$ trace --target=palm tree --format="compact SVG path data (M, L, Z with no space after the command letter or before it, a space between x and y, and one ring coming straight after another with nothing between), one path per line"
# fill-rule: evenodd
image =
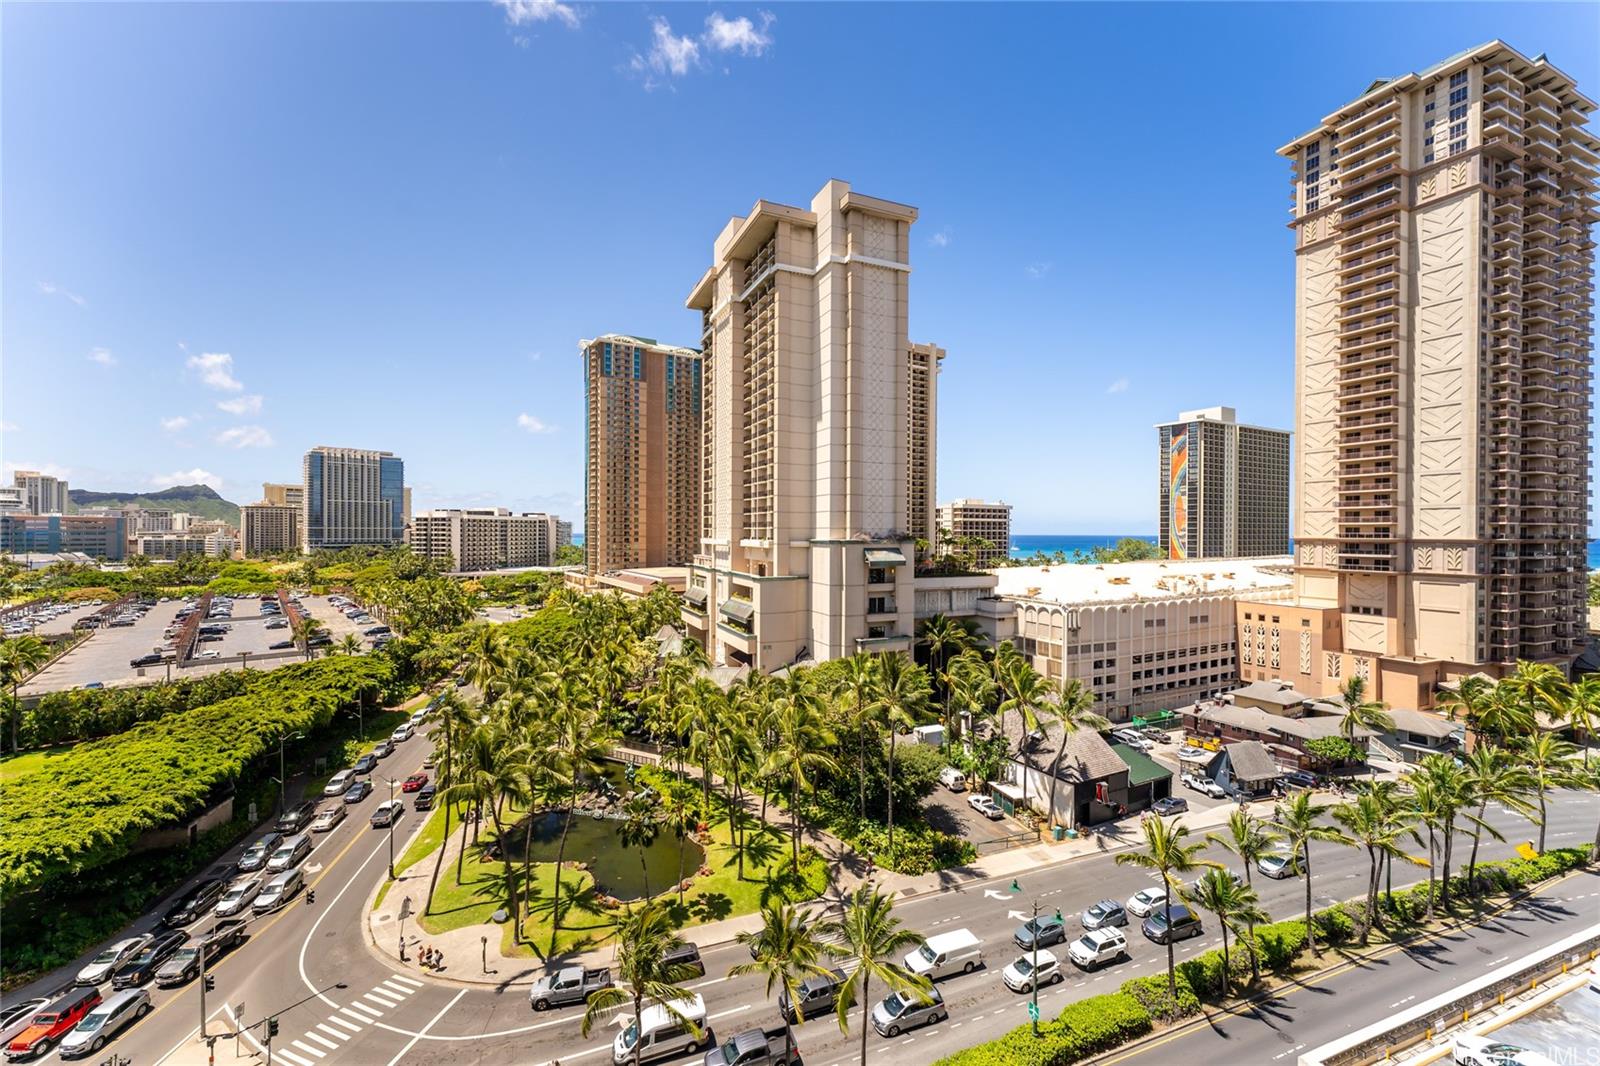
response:
M520 905L510 851L510 839L501 820L500 808L504 801L515 802L528 800L524 779L519 772L519 765L525 757L525 751L518 739L492 722L474 729L464 740L458 783L450 791L450 799L469 797L479 807L488 809L495 828L495 848L503 863L506 894L509 898L514 936L521 943Z
M443 838L448 840L450 810L459 806L444 799L449 786L454 783L455 762L453 749L455 740L477 724L478 714L451 688L440 695L428 718L436 724L431 734L443 738L445 754L436 767L437 793L436 801L444 808ZM431 908L432 895L441 869L445 848L441 846L430 888L430 896L427 907ZM467 826L463 820L463 841L458 853L458 883L462 876L466 839L465 833Z
M1463 817L1478 830L1486 830L1497 837L1499 832L1471 812L1473 801L1471 776L1453 756L1440 753L1427 756L1421 761L1413 775L1425 778L1431 786L1427 813L1432 818L1440 839L1441 879L1441 901L1448 912L1451 906L1451 874L1454 838L1458 831L1457 820Z
M326 626L318 620L309 616L300 615L291 622L291 637L301 645L307 661L311 660L315 654L312 644L314 639L326 632Z
M750 950L752 961L731 966L728 977L756 974L765 977L765 995L771 999L775 986L786 992L799 1020L804 1020L801 1010L800 982L806 977L824 975L829 971L819 963L825 948L813 930L813 915L780 901L763 907L763 925L759 930L740 932L735 939ZM786 1030L785 1060L793 1056L792 1030Z
M30 634L7 640L0 640L0 681L11 688L11 749L13 753L19 752L20 706L19 692L21 683L44 665L50 657L49 647L39 638Z
M1252 887L1240 883L1227 871L1219 868L1207 871L1196 883L1191 897L1197 905L1215 914L1222 931L1222 952L1221 993L1226 996L1231 984L1231 973L1228 937L1230 931L1240 936L1240 923L1251 931L1250 952L1254 975L1258 976L1255 966L1253 930L1257 921L1266 921L1268 917L1261 907L1259 899Z
M1167 822L1157 817L1143 823L1144 844L1143 849L1116 853L1114 862L1118 865L1135 866L1158 873L1165 887L1164 912L1169 929L1171 924L1172 899L1180 895L1180 875L1204 868L1217 868L1220 864L1197 857L1206 845L1203 841L1187 842L1190 831L1181 821ZM1174 940L1169 936L1167 944L1167 963L1170 996L1176 997Z
M1267 824L1242 808L1230 813L1227 834L1209 833L1205 837L1208 844L1216 844L1238 857L1242 863L1246 888L1253 888L1253 870L1260 859L1273 852L1279 837L1268 828ZM1250 958L1252 969L1252 981L1260 980L1259 962L1254 939L1254 918L1247 918L1249 925Z
M1531 776L1506 750L1492 744L1482 743L1464 757L1464 765L1471 794L1478 804L1477 821L1473 828L1473 840L1466 877L1469 884L1473 882L1481 837L1486 830L1497 839L1504 839L1485 819L1488 804L1493 803L1526 816L1531 816L1532 808L1526 798L1534 785Z
M338 642L337 647L340 653L351 656L358 655L363 651L363 645L359 636L354 633L348 633Z
M491 623L481 621L468 629L464 643L464 677L481 692L486 702L493 703L498 688L509 668L511 659L503 631Z
M1332 818L1342 826L1349 843L1365 849L1369 862L1365 909L1359 932L1360 944L1366 945L1377 916L1377 897L1381 872L1385 860L1397 856L1419 865L1423 861L1399 848L1398 839L1406 830L1411 814L1386 802L1380 795L1367 790L1353 802L1336 805L1331 812Z
M1109 720L1093 711L1094 697L1077 678L1069 678L1057 690L1057 703L1049 710L1062 732L1050 768L1050 784L1046 820L1052 822L1056 819L1056 800L1060 764L1067 747L1066 736L1082 728L1100 729L1109 727Z
M1522 709L1525 719L1524 735L1531 735L1539 726L1540 715L1557 720L1565 716L1567 682L1562 672L1550 663L1519 660L1513 673L1502 679L1497 687L1517 706Z
M807 672L800 670L792 673L782 685L779 696L772 701L767 727L772 739L763 773L788 779L793 863L795 870L799 869L800 808L802 796L812 791L814 774L838 772L837 763L825 752L836 743L836 739L823 720L820 705Z
M1019 655L1001 670L999 656L994 663L1001 676L996 680L1005 696L997 710L1002 733L1007 712L1015 711L1019 715L1021 727L1018 736L1016 751L1020 753L1027 736L1040 728L1039 712L1054 696L1054 686ZM1003 643L1000 647L1009 647L1009 643Z
M1600 675L1587 674L1568 685L1565 709L1565 718L1575 730L1581 731L1583 738L1583 758L1585 767L1589 765L1590 738L1600 721Z
M958 654L974 646L977 641L974 622L967 619L953 619L941 614L935 614L918 625L918 644L927 649L931 675L939 680L942 694L942 722L949 737L950 686L946 674L952 653Z
M658 1005L698 1036L700 1027L681 1013L676 1004L695 998L695 993L681 984L697 975L697 970L685 962L667 962L666 955L683 942L674 935L666 909L651 900L641 904L627 907L618 922L615 932L619 945L616 961L616 985L594 993L589 999L581 1024L581 1034L587 1037L598 1020L624 1005L632 1005L634 1042L633 1059L635 1066L640 1062L642 1013L646 1004Z
M635 792L628 797L623 806L623 819L618 828L618 834L623 847L638 847L645 898L651 896L648 879L647 850L659 835L662 827L656 800L653 796L640 792Z
M951 697L962 705L968 713L976 717L987 715L997 687L988 665L980 653L970 650L957 655L951 662L946 674L946 682L950 687ZM953 728L950 733L952 741L960 738L963 732L962 728Z
M836 1009L840 1032L848 1033L850 1003L855 1002L861 1005L860 1064L866 1065L871 983L874 977L893 991L924 997L932 983L907 969L898 961L906 951L926 942L921 935L907 928L893 914L893 899L869 883L863 883L845 900L842 917L823 926L819 935L834 944L828 950L840 958L854 960L856 964L839 990Z
M866 817L866 754L868 737L876 735L877 709L872 697L877 687L875 658L868 654L857 654L844 660L833 690L834 697L845 701L845 722L857 737L857 768L859 780L859 815L864 821Z
M677 882L680 907L684 900L684 880L685 844L688 836L693 832L699 821L699 814L679 785L667 788L662 797L663 826L671 831L677 840L679 861Z
M1389 715L1386 704L1380 701L1370 701L1365 698L1366 681L1362 678L1354 676L1347 680L1340 694L1341 714L1339 726L1341 736L1350 744L1354 744L1358 733L1388 733L1394 730L1393 718Z
M609 751L610 732L603 723L588 691L578 678L575 664L567 661L560 684L554 717L554 743L561 756L568 800L558 849L552 910L551 953L555 951L561 921L560 902L566 843L585 776L593 776L599 773L601 760Z
M1461 679L1454 691L1447 690L1440 693L1438 701L1452 721L1462 719L1476 742L1490 737L1502 740L1506 737L1527 735L1533 728L1533 716L1513 697L1511 689L1503 689L1485 674L1475 674Z
M1576 749L1572 744L1560 739L1548 731L1540 731L1537 735L1526 741L1517 749L1519 759L1530 777L1532 788L1538 799L1539 819L1538 851L1543 854L1545 850L1547 825L1547 796L1552 789L1566 786L1572 779L1571 772Z
M1305 922L1307 941L1316 957L1320 957L1321 952L1315 940L1312 912L1312 870L1310 858L1310 846L1313 841L1343 842L1342 834L1335 828L1317 823L1328 810L1328 806L1313 803L1310 792L1301 791L1295 794L1279 806L1277 820L1271 824L1289 846L1299 872L1305 880Z
M896 740L900 731L915 728L917 716L924 706L929 694L927 674L900 652L885 652L878 655L877 680L874 704L882 715L888 729L887 851L892 863L894 854L894 780Z

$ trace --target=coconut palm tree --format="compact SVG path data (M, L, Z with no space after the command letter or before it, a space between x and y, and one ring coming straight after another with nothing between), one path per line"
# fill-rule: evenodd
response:
M924 997L932 982L906 969L899 961L907 951L924 943L921 935L903 926L893 914L893 899L869 882L858 886L845 901L841 918L823 925L819 934L833 945L827 949L837 957L856 962L838 993L836 1012L840 1031L848 1034L850 1004L859 1002L861 1009L860 1064L865 1066L867 1058L868 1013L871 1009L870 990L874 978L894 992Z
M291 636L293 640L300 644L307 661L311 660L316 654L311 642L326 632L326 626L318 620L309 616L301 615L291 621Z
M763 907L763 925L759 930L742 932L736 935L736 941L749 949L753 961L732 965L727 976L760 975L765 979L765 994L770 1000L776 988L787 994L799 1020L805 1020L800 1013L800 984L806 977L826 975L828 971L820 962L824 954L824 945L815 933L813 914L779 901ZM792 1031L786 1028L785 1060L793 1054Z
M1497 688L1509 696L1510 700L1524 712L1525 720L1523 735L1531 735L1539 726L1540 715L1557 721L1565 716L1568 685L1562 672L1550 663L1519 660L1513 673L1501 679ZM1515 734L1503 734L1507 737Z
M510 839L501 820L502 803L526 802L528 796L519 767L526 755L520 740L491 722L475 729L466 737L462 749L458 783L451 791L451 799L469 797L481 809L487 809L495 826L495 848L503 864L506 894L509 898L514 936L521 943L520 905L510 851Z
M360 637L354 633L347 633L336 645L337 649L341 654L353 656L361 654L363 650L363 644Z
M20 684L43 666L48 661L50 653L48 646L38 637L30 634L10 639L0 639L0 681L11 689L11 749L14 754L20 750L19 732L21 715L19 694Z
M1454 691L1447 690L1439 693L1438 702L1452 721L1459 719L1464 721L1475 742L1490 738L1502 741L1507 737L1528 735L1533 729L1533 716L1513 694L1511 688L1503 689L1486 675L1475 674L1461 679Z
M624 847L638 847L645 898L651 897L648 878L647 850L660 834L662 826L655 796L636 791L628 797L623 806L623 819L618 828L619 839Z
M561 756L566 785L567 803L558 850L552 909L551 953L555 951L561 921L560 902L566 843L585 777L599 775L602 758L609 752L611 732L600 717L598 710L574 663L565 662L554 716L554 743Z
M1231 986L1231 973L1228 936L1231 931L1237 936L1245 935L1241 930L1241 924L1252 932L1256 923L1266 921L1268 917L1261 907L1259 898L1251 886L1239 883L1228 871L1219 868L1207 871L1197 882L1190 896L1195 904L1215 915L1222 930L1222 952L1221 993L1226 996ZM1255 953L1252 934L1250 949L1253 967ZM1258 971L1253 968L1253 975L1259 977Z
M1550 790L1568 785L1571 781L1576 748L1549 731L1541 731L1517 747L1517 757L1531 779L1532 790L1537 797L1539 814L1538 851L1543 854L1546 846L1547 816L1547 800Z
M1099 729L1108 728L1110 724L1106 718L1092 711L1094 696L1076 678L1069 678L1058 687L1056 703L1047 710L1062 732L1051 763L1047 815L1047 821L1054 822L1056 818L1056 799L1060 765L1067 746L1066 737L1081 728Z
M988 714L998 688L987 663L980 652L969 650L961 653L952 660L946 674L946 682L950 687L951 699L973 718L974 724ZM958 726L950 732L952 741L959 739L965 731ZM963 715L959 713L954 721L958 724Z
M1498 831L1472 814L1473 799L1471 778L1465 768L1453 756L1442 754L1427 755L1418 765L1412 776L1425 778L1431 785L1428 810L1439 838L1439 857L1441 861L1441 901L1447 911L1451 908L1451 875L1454 839L1459 831L1458 819L1464 819L1480 831L1486 829L1493 835L1498 835Z
M869 737L876 738L878 711L874 696L877 686L876 661L872 655L860 653L843 660L832 693L841 703L846 725L857 735L857 769L859 781L859 795L858 814L864 821L866 817L866 750Z
M1574 730L1581 731L1583 738L1582 752L1585 767L1589 765L1591 735L1600 724L1600 675L1587 674L1572 682L1567 689L1564 716Z
M1328 806L1314 803L1309 792L1302 791L1297 793L1278 806L1276 820L1271 823L1272 829L1280 834L1289 847L1299 873L1303 876L1305 887L1305 922L1307 941L1316 957L1320 957L1321 952L1315 940L1312 910L1312 868L1310 858L1310 846L1313 841L1343 842L1343 837L1337 828L1320 824L1321 817L1329 810Z
M1210 833L1206 835L1206 843L1218 845L1238 857L1243 867L1245 885L1253 890L1253 873L1256 862L1274 851L1279 838L1264 821L1253 816L1246 809L1238 809L1230 813L1226 834ZM1254 942L1254 918L1247 918L1249 929L1250 958L1252 969L1252 980L1260 980L1259 961Z
M451 811L459 806L445 799L455 781L455 769L454 750L455 740L476 725L476 714L452 689L443 693L428 714L427 719L435 724L430 736L443 738L444 754L435 767L436 802L443 808L443 828L441 840L448 841L450 829L449 822ZM430 883L430 890L424 913L429 913L446 849L442 842ZM465 825L463 821L463 841L458 853L458 882L462 875L462 864L466 846Z
M1369 862L1369 871L1366 889L1366 904L1358 935L1361 944L1366 946L1377 915L1377 899L1381 871L1385 860L1397 856L1407 861L1420 864L1422 860L1402 850L1397 842L1406 830L1411 817L1410 813L1387 803L1376 793L1366 790L1352 802L1338 804L1331 809L1331 816L1342 828L1349 844L1365 849Z
M1341 736L1353 745L1359 732L1388 733L1394 729L1394 722L1383 702L1366 699L1366 683L1363 678L1352 676L1345 682L1340 695L1341 714L1339 726Z
M468 682L480 691L487 703L493 703L503 679L510 666L511 657L503 630L489 622L480 622L468 627L463 644L463 674Z
M1531 819L1532 806L1526 798L1533 786L1532 778L1508 751L1493 744L1483 743L1462 758L1471 795L1478 803L1477 819L1472 832L1473 839L1467 873L1468 884L1474 881L1476 864L1481 838L1486 831L1496 839L1504 839L1486 820L1487 807L1492 802Z
M614 986L598 991L589 998L581 1024L581 1033L588 1037L596 1022L626 1005L632 1006L634 1044L632 1056L635 1066L640 1062L642 1013L646 1004L662 1006L670 1016L685 1024L698 1038L700 1026L683 1015L676 1004L694 998L695 993L682 984L697 975L698 971L688 963L667 961L666 955L683 942L674 934L667 910L652 900L627 908L616 925L615 935L619 945L615 962L616 982Z
M1144 843L1141 849L1116 853L1114 860L1117 865L1129 865L1156 872L1165 887L1164 912L1169 928L1171 923L1171 909L1174 898L1180 896L1180 876L1200 869L1217 868L1220 864L1197 857L1206 846L1204 841L1187 842L1191 831L1180 821L1169 822L1153 817L1142 824ZM1176 996L1174 941L1169 936L1167 946L1167 964L1170 996Z
M673 833L678 843L678 875L677 882L680 907L684 901L684 869L686 840L694 831L699 822L699 811L690 801L681 785L673 785L664 792L661 799L663 827Z
M953 619L941 614L935 614L918 625L918 644L927 650L931 676L938 679L942 702L941 718L947 739L950 731L949 722L951 692L946 673L951 657L975 646L977 642L976 625L970 619Z
M1015 751L1020 753L1028 735L1040 729L1040 711L1055 697L1054 686L1019 655L1002 670L999 666L1000 658L996 658L996 669L1001 675L996 681L1005 696L997 711L1002 734L1007 713L1015 711L1019 716L1020 726ZM1000 647L1009 647L1009 643L1003 643Z
M813 790L815 776L820 773L837 773L837 764L826 752L838 742L823 720L820 701L806 670L793 671L778 689L779 694L772 702L766 726L772 740L763 769L764 773L787 780L791 821L791 837L794 869L799 870L800 808L802 797Z
M889 733L888 756L887 823L887 851L892 863L894 854L894 782L896 741L900 731L914 728L929 696L929 685L926 673L901 652L885 652L878 656L874 704L880 713Z

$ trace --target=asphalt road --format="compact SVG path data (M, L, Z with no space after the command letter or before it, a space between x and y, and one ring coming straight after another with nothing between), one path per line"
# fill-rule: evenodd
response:
M250 941L216 966L218 989L207 1003L212 1025L227 1027L282 1012L273 1060L290 1064L517 1063L605 1061L614 1027L581 1036L578 1007L537 1015L528 1006L525 983L500 987L468 986L392 969L364 945L363 907L386 870L387 838L366 823L382 789L354 810L342 827L324 837L305 866L318 895L314 906L300 901L254 924ZM882 1063L925 1063L1026 1022L1026 997L1007 990L999 971L1019 953L1009 938L1035 897L1046 912L1059 907L1070 916L1105 895L1119 900L1154 882L1148 875L1098 856L1060 863L1021 877L1021 894L1011 893L1008 878L899 902L896 914L924 935L966 927L983 941L987 967L939 983L952 1017L939 1026L887 1040L869 1035L870 1059ZM705 998L713 1029L722 1037L777 1017L757 978L726 978L728 967L748 956L735 944L705 950L707 976L692 984ZM199 1023L198 990L156 993L157 1011L110 1046L137 1066L159 1063L191 1044ZM1070 1000L1114 989L1127 977L1162 972L1165 954L1133 929L1130 938L1131 960L1092 974L1071 973L1065 982L1040 992L1041 1009L1048 1016ZM1327 1025L1367 1024L1400 996L1417 992L1409 976L1373 982L1351 984L1351 1005L1333 1013L1322 996L1307 996ZM1366 860L1352 849L1321 848L1315 858L1315 895L1319 906L1360 893ZM808 1022L797 1030L807 1063L819 1066L856 1060L859 1012L844 1035L831 1017ZM1592 838L1600 797L1568 794L1551 806L1550 846L1585 843ZM1302 907L1300 881L1255 879L1270 914L1292 918ZM1186 1062L1269 1062L1272 1055L1239 1057L1236 1041L1260 1022L1240 1018L1209 1057L1183 1048ZM380 773L400 777L420 766L427 743L413 739L382 765ZM1539 922L1565 936L1584 909L1567 904L1569 913L1547 907ZM1179 945L1180 959L1216 946L1214 922L1207 918L1208 935ZM1494 817L1513 843L1527 838L1526 823L1499 812ZM1457 962L1437 950L1416 954L1448 979ZM421 821L411 814L396 835L396 854ZM451 971L473 973L478 959L449 959ZM1511 843L1484 846L1487 858L1508 855ZM1513 931L1535 924L1520 917L1502 922ZM1396 869L1396 884L1415 879L1413 872ZM219 1062L234 1056L233 1050L220 1044ZM1305 1030L1304 1042L1327 1039Z

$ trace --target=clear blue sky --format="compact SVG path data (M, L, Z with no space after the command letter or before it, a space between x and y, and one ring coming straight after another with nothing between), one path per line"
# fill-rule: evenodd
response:
M239 503L256 499L262 479L296 479L303 450L318 443L389 449L404 457L418 506L499 503L579 515L583 480L578 339L611 330L695 343L698 321L682 304L724 222L762 197L802 205L828 177L920 208L913 251L911 337L948 348L940 401L940 493L1011 500L1018 532L1147 532L1156 529L1155 423L1190 407L1229 403L1249 422L1286 427L1292 415L1292 275L1288 167L1273 151L1377 78L1417 69L1496 36L1531 54L1544 50L1593 95L1600 87L1600 7L1592 5L802 5L532 4L8 4L0 9L3 177L3 462L66 471L76 487L132 490L203 477Z

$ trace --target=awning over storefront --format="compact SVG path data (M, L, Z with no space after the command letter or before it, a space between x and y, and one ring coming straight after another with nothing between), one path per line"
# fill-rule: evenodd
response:
M735 599L730 599L723 602L720 609L722 616L739 622L748 624L753 619L754 611L753 602Z
M901 566L906 564L906 559L903 553L896 549L870 549L865 550L865 559L869 566Z

